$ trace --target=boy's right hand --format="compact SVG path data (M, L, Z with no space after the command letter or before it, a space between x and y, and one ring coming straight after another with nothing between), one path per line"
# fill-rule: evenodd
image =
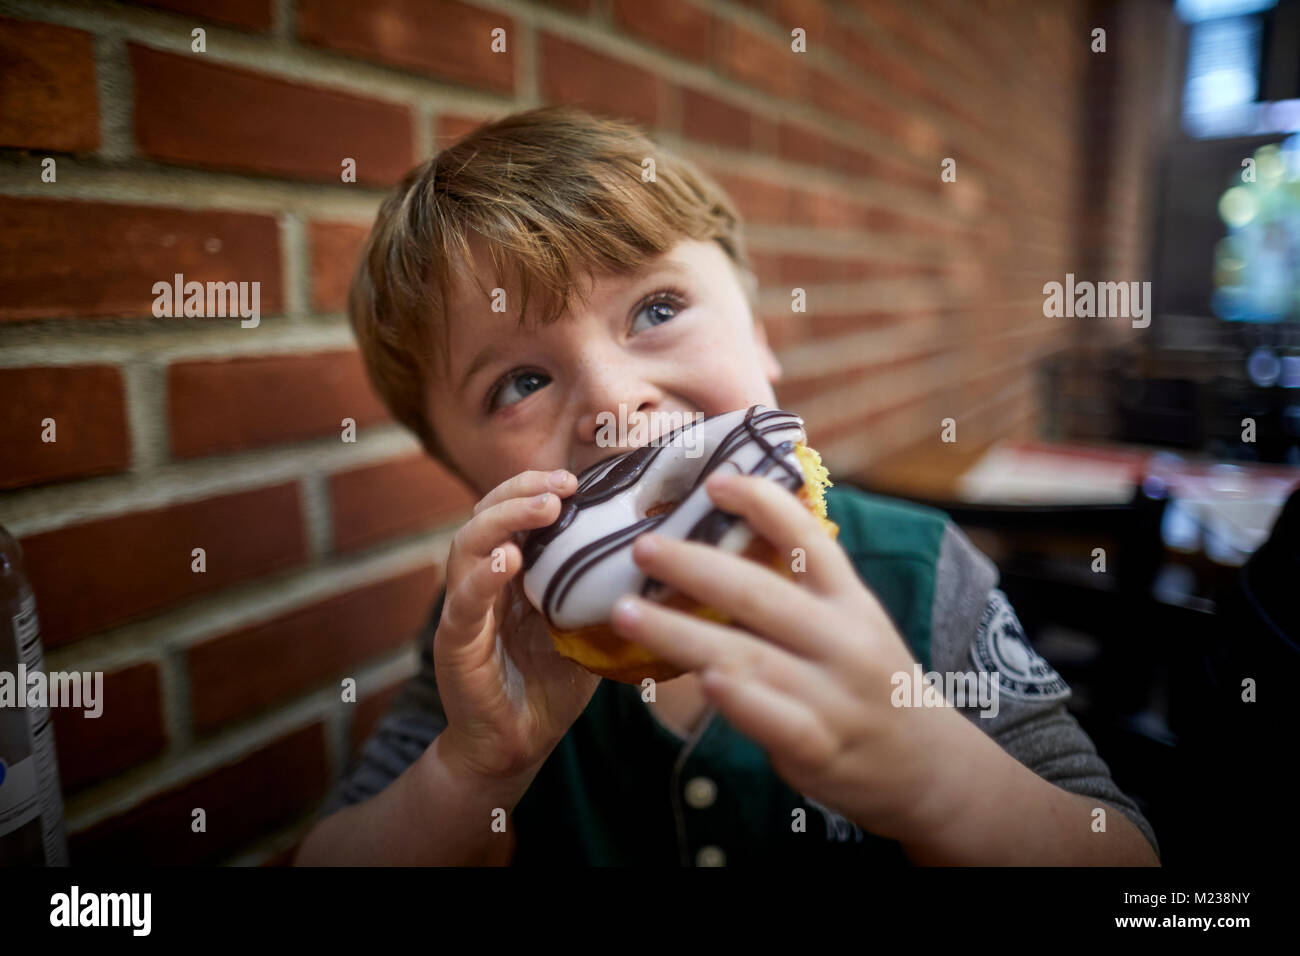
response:
M465 771L490 778L509 778L534 773L586 707L601 679L555 652L545 620L524 596L518 575L523 561L518 541L529 530L551 524L560 515L560 500L577 490L577 478L569 472L526 471L502 483L475 505L473 517L458 531L452 543L447 564L446 595L433 649L438 689L448 722L442 744Z

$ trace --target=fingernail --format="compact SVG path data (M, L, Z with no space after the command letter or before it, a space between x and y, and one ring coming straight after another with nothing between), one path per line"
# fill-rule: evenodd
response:
M624 623L634 623L640 619L640 609L635 599L630 596L623 596L616 601L613 607L613 615Z
M718 489L725 490L733 485L733 475L723 472L719 472L712 475L707 479L706 484L710 489Z
M570 476L568 471L561 469L552 472L549 476L549 482L553 487L560 488L565 486Z
M661 550L658 536L651 533L645 533L638 538L635 546L639 554L644 557L652 557L658 554Z
M548 504L551 497L550 492L537 495L533 500L536 506L540 507L544 507Z

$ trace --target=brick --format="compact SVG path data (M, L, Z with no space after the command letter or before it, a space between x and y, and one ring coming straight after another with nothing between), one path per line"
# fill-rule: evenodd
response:
M436 117L433 124L433 132L435 147L437 151L443 150L490 120L486 117L483 117L444 113Z
M921 311L900 314L889 311L869 311L833 312L812 312L808 318L809 339L814 339L830 337L850 333L920 321L934 313Z
M872 427L883 428L882 423L893 420L918 419L914 430L916 434L937 433L937 427L933 426L930 420L918 415L908 415L907 412L921 406L921 413L934 397L931 393L923 392L898 401L886 404L867 413L830 423L816 423L809 426L809 444L820 449L826 448L849 435L861 435L864 442L870 443Z
M422 454L334 474L329 479L335 550L344 551L364 547L387 538L415 532L461 516L467 517L477 499L463 485L440 465Z
M130 465L130 453L121 374L117 368L108 366L78 366L0 369L0 394L9 397L0 404L0 446L6 451L0 462L0 490L68 478L120 472ZM43 419L53 418L56 441L42 441Z
M386 580L360 587L200 643L187 651L193 724L196 732L207 733L231 721L255 715L273 705L351 674L350 670L368 659L412 644L430 612L442 584L441 567L428 565Z
M4 64L4 81L0 85L0 146L73 152L95 150L100 144L97 94L92 36L87 32L54 25L0 18L0 63Z
M613 7L614 21L618 27L648 42L696 62L708 63L713 57L714 31L719 28L715 18L689 0L660 0L653 4L646 4L637 0L615 0Z
M259 281L261 314L272 314L282 309L278 227L273 217L230 212L188 211L159 207L7 197L0 205L0 319L29 319L68 316L152 316L154 282L172 282L175 273L182 273L187 281ZM239 319L217 318L213 322L231 322Z
M778 127L778 154L783 159L815 166L827 165L832 149L832 144L827 138L807 127L782 122Z
M860 205L838 191L817 190L817 191L796 189L791 191L796 196L792 207L795 214L791 216L794 221L820 228L835 229L851 229L857 226L860 218Z
M75 865L168 866L212 864L305 811L325 794L330 783L324 726L318 722L284 736L235 761L150 798L134 808L70 837L70 858ZM192 829L194 808L205 810L207 832L195 833Z
M771 280L792 285L803 285L827 282L843 282L879 278L933 277L945 275L946 270L943 264L929 263L912 263L854 258L837 259L819 256L788 254L779 257L770 272Z
M810 102L819 108L872 131L886 138L897 138L906 123L906 117L873 95L842 79L841 75L822 70L815 70L816 80L810 92Z
M763 326L770 348L777 353L805 341L807 337L806 316L801 313L792 313L787 311L763 315Z
M923 350L900 357L877 356L865 359L848 368L789 379L783 379L774 386L781 403L795 403L803 401L814 395L821 394L862 382L873 376L928 361L949 350L943 347Z
M710 166L709 173L735 202L746 221L758 223L788 224L795 206L793 191L782 184L733 173L720 166Z
M295 355L272 355L220 360L208 360L176 363L169 367L167 377L170 452L178 459L330 436L341 437L343 418L351 417L361 427L388 420L386 411L371 389L357 350Z
M343 158L355 158L358 183L393 185L414 164L411 117L408 108L331 90L307 87L251 71L204 62L192 56L164 53L130 43L128 50L135 80L134 127L139 153L161 161L218 169L228 169L340 183Z
M853 207L853 221L861 228L873 233L887 233L892 232L911 233L932 238L955 234L955 230L937 220L924 220L879 208L859 204Z
M776 152L777 147L779 122L755 114L752 119L754 151L760 153L769 155Z
M645 70L543 31L539 37L540 80L543 97L546 101L568 103L615 118L629 119L649 127L662 124L666 96L663 79Z
M682 132L686 137L727 147L745 150L751 148L753 139L752 118L748 111L704 92L683 88L681 92L682 114Z
M162 753L168 744L163 720L159 673L156 663L144 662L123 669L104 673L101 717L87 718L83 709L51 708L61 784L66 795L72 793L137 765Z
M932 165L933 171L923 171L914 166L902 161L869 154L859 150L845 148L832 151L828 154L828 162L841 171L851 175L892 183L931 193L938 193L944 186L940 177L940 169L937 162Z
M789 38L781 41L765 34L760 34L736 22L726 22L719 31L721 40L720 68L734 79L768 93L784 98L800 98L806 94L806 72L796 58L805 56L792 51ZM815 38L810 38L810 43L816 44Z
M365 59L510 95L515 91L515 54L522 34L513 18L497 10L488 10L451 0L371 0L363 4L339 3L334 0L299 0L297 12L298 34L305 42ZM493 29L505 30L506 50L493 52Z
M927 101L933 101L931 89L923 74L913 66L884 47L869 32L841 23L827 34L827 41L837 54L854 64L862 74L876 78L881 84L894 91Z
M268 32L272 25L271 0L193 0L134 0L141 5L174 12L200 19L260 32Z
M824 36L828 31L827 25L828 13L824 0L769 0L765 5L767 14L787 33L797 26L805 29L811 42L817 42L816 38Z
M809 101L818 108L847 120L903 147L929 161L942 145L942 138L938 130L930 123L915 116L900 108L894 103L843 80L841 75L815 69Z
M287 483L112 517L93 520L26 537L21 541L28 573L38 604L46 648L61 646L101 629L154 612L189 598L305 562L305 536L297 483ZM191 571L192 548L205 548L207 571L202 573Z
M370 226L351 223L314 221L309 224L308 235L311 266L311 303L314 310L328 312L346 310L349 284L358 264L364 243L370 231Z
M579 15L584 15L589 14L592 8L593 0L540 0L541 5L553 7L562 10Z
M378 691L359 699L354 707L350 735L350 759L355 759L380 720L386 715L401 690L405 685L405 681L397 681Z
M757 248L750 248L749 253L750 263L761 285L765 286L779 280L779 273L781 254L776 250L765 251Z
M924 27L907 13L903 4L888 0L888 2L865 4L866 8L875 25L903 41L904 45L925 54L933 61L943 63L951 68L958 68L975 73L972 65L963 63L959 59L955 61L936 37L938 32ZM974 25L968 24L968 31Z

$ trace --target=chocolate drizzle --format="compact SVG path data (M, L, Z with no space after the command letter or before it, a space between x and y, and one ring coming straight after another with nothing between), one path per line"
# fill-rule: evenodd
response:
M662 449L684 430L704 424L697 421L660 437L656 445L644 446L586 469L580 476L577 491L563 502L561 513L551 525L532 531L525 539L522 549L524 570L531 568L541 554L575 519L581 510L605 502L639 484ZM777 467L784 473L774 479L794 492L806 481L801 469L787 460L795 448L795 440L786 440L774 445L764 435L800 424L798 417L776 408L758 413L759 404L748 407L743 421L725 435L696 477L684 500L740 449L751 442L763 447L763 456L747 474L764 476ZM550 578L542 600L544 614L551 620L582 574L639 535L658 526L675 512L670 511L645 518L586 544L565 559ZM716 545L740 518L715 507L694 524L684 538ZM641 587L641 595L651 595L662 583L648 578Z

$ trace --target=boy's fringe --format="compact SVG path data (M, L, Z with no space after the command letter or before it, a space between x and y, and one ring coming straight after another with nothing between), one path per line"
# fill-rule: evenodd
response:
M630 274L685 239L716 240L730 258L753 306L757 288L743 243L741 217L723 190L695 166L654 143L634 125L593 116L572 106L549 106L515 113L480 127L407 174L382 204L349 288L348 312L370 380L395 419L412 431L430 455L450 466L429 418L429 385L435 375L446 375L448 358L448 311L454 282L472 283L488 298L491 286L520 289L518 320L552 324L564 314L581 285L578 278ZM486 250L494 275L479 277L474 252ZM642 181L643 162L653 159L655 182Z

